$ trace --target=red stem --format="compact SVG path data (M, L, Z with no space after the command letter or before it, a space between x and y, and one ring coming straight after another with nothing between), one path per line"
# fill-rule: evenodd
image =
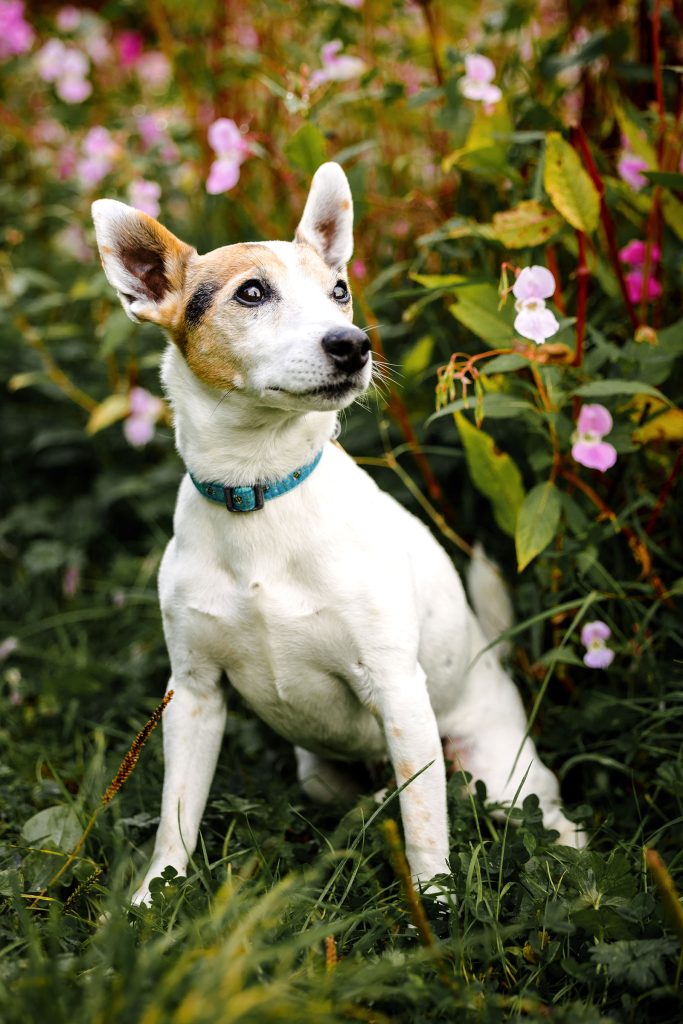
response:
M553 275L555 281L556 289L553 300L559 311L566 316L566 309L561 289L561 283L556 255L553 245L546 245L546 256L548 268Z
M586 236L584 232L577 231L579 265L577 269L578 288L577 297L576 349L572 365L578 367L582 365L584 347L586 318L586 313L588 290L588 284L590 273L586 258Z
M629 297L621 263L619 257L615 228L604 197L605 189L601 177L593 160L585 133L579 125L572 130L572 142L581 155L586 169L599 193L600 201L600 214L608 249L610 259L616 274L630 321L634 329L638 327L639 321L634 307Z
M661 171L665 134L665 111L662 68L660 40L661 24L661 0L655 0L652 21L653 68L654 72L656 97L658 114L658 130L657 149L658 165Z

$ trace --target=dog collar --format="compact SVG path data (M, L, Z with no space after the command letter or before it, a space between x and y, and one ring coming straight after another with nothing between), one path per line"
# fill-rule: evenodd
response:
M271 500L296 488L314 471L322 456L322 448L310 463L296 469L280 480L248 486L227 487L215 482L200 482L189 472L190 478L201 495L210 500L224 505L230 512L250 512L263 508L265 501Z

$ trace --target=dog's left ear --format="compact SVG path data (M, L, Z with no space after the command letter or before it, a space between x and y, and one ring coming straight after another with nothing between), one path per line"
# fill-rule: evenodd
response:
M315 248L329 266L337 270L346 265L353 253L353 208L351 192L346 176L340 165L334 162L329 162L320 166L314 175L302 218L296 230L295 241L308 244Z

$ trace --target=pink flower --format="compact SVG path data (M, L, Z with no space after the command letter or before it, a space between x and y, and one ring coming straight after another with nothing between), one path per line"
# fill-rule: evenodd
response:
M65 6L58 11L56 17L56 23L58 28L61 32L68 33L75 31L79 27L81 20L81 12L76 6Z
M240 23L234 26L234 38L238 45L243 49L253 51L258 50L260 43L259 35L253 25L246 23Z
M135 447L141 447L145 445L152 439L155 429L155 424L163 412L163 402L141 387L134 387L130 390L129 399L129 414L123 425L124 434L129 444Z
M460 81L460 89L464 96L469 99L491 105L499 101L503 97L500 88L492 84L496 72L495 65L488 57L477 54L472 54L465 57L465 76Z
M365 262L361 259L355 259L351 265L351 271L353 276L358 280L363 280L367 274L367 270Z
M636 304L643 301L643 272L640 268L630 272L625 275L625 283L628 296L631 303ZM662 293L662 286L651 274L647 279L646 285L647 289L645 300L647 303L658 298Z
M24 19L24 5L23 0L0 0L0 59L17 56L29 50L33 44L35 36L33 29Z
M555 279L548 269L538 265L522 269L512 289L516 299L515 308L518 314L514 322L514 328L520 335L533 341L537 344L542 344L559 330L559 324L553 313L545 307L545 299L551 297L555 290Z
M82 143L82 149L84 156L77 162L75 170L82 183L86 186L95 186L111 171L114 161L118 158L120 151L118 146L107 129L102 126L94 126L85 136Z
M80 569L75 565L69 565L66 570L62 582L62 592L65 597L71 599L75 596L78 591L80 584Z
M37 56L37 67L39 75L45 81L54 82L57 94L65 103L80 103L92 93L92 86L87 77L90 65L88 58L82 51L73 46L67 46L59 40L51 39L42 47Z
M314 88L326 82L335 81L347 81L358 77L363 74L366 69L365 62L359 58L339 53L343 46L342 40L337 39L324 44L321 50L322 69L314 71L310 79L310 86Z
M645 264L647 252L647 246L645 242L638 240L633 240L620 250L619 255L620 261L635 268L625 275L627 293L630 301L635 304L643 301L643 269ZM646 280L646 301L651 301L659 297L662 293L662 286L651 273ZM657 245L650 245L650 265L653 270L661 257L661 251Z
M116 41L116 46L121 65L125 68L129 68L134 66L143 53L144 47L144 41L142 35L135 31L124 31L117 36Z
M164 141L166 137L161 119L155 114L141 114L136 121L138 132L142 140L145 149L150 149L155 145Z
M65 103L74 104L83 102L92 92L92 86L88 79L75 76L64 76L58 80L55 88L58 95Z
M135 69L142 85L152 93L156 95L165 92L171 79L172 69L168 60L162 52L154 50L142 54L137 61Z
M161 193L161 188L159 183L138 179L131 182L129 189L129 197L131 205L145 213L153 217L158 217L160 210L159 200Z
M51 39L37 52L36 59L38 73L43 80L47 82L51 82L55 81L60 77L62 68L62 62L67 48L61 40L55 39Z
M582 660L587 667L602 669L607 669L614 659L614 651L605 645L611 634L611 630L601 619L585 624L581 632L581 643L588 649Z
M213 162L210 168L206 184L206 189L209 194L219 194L227 191L233 188L238 182L240 175L240 162L230 158L223 158Z
M602 440L603 436L611 432L613 425L612 417L607 409L599 404L588 404L581 407L577 423L577 430L573 437L572 456L578 463L586 467L604 472L615 464L617 457L616 449L610 444Z
M250 152L249 147L234 120L226 118L219 118L208 127L208 142L218 157L240 157L243 161Z
M641 172L649 168L647 161L628 151L623 151L617 163L617 171L619 175L633 190L638 191L649 184L648 180Z

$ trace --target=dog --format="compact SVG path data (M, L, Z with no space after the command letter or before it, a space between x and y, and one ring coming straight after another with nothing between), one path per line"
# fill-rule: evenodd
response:
M445 753L484 784L492 801L510 803L536 793L547 825L559 832L559 842L580 847L583 837L561 811L558 782L534 750L519 693L492 651L449 557L423 524L386 493L335 443L338 413L363 394L371 381L372 355L367 333L352 324L352 301L345 267L352 256L353 199L342 167L330 161L317 169L294 240L232 244L201 256L151 217L110 198L94 202L93 215L103 270L133 321L157 323L170 339L162 364L162 383L173 410L177 447L187 470L179 489L173 532L159 570L159 592L174 694L162 721L165 768L161 815L151 863L133 902L149 901L149 882L170 864L182 875L192 855L220 749L227 712L223 675L260 718L294 744L298 778L309 798L329 802L355 795L344 763L390 758L398 788L406 854L416 886L449 872ZM472 576L481 617L495 617L503 588L481 557Z

